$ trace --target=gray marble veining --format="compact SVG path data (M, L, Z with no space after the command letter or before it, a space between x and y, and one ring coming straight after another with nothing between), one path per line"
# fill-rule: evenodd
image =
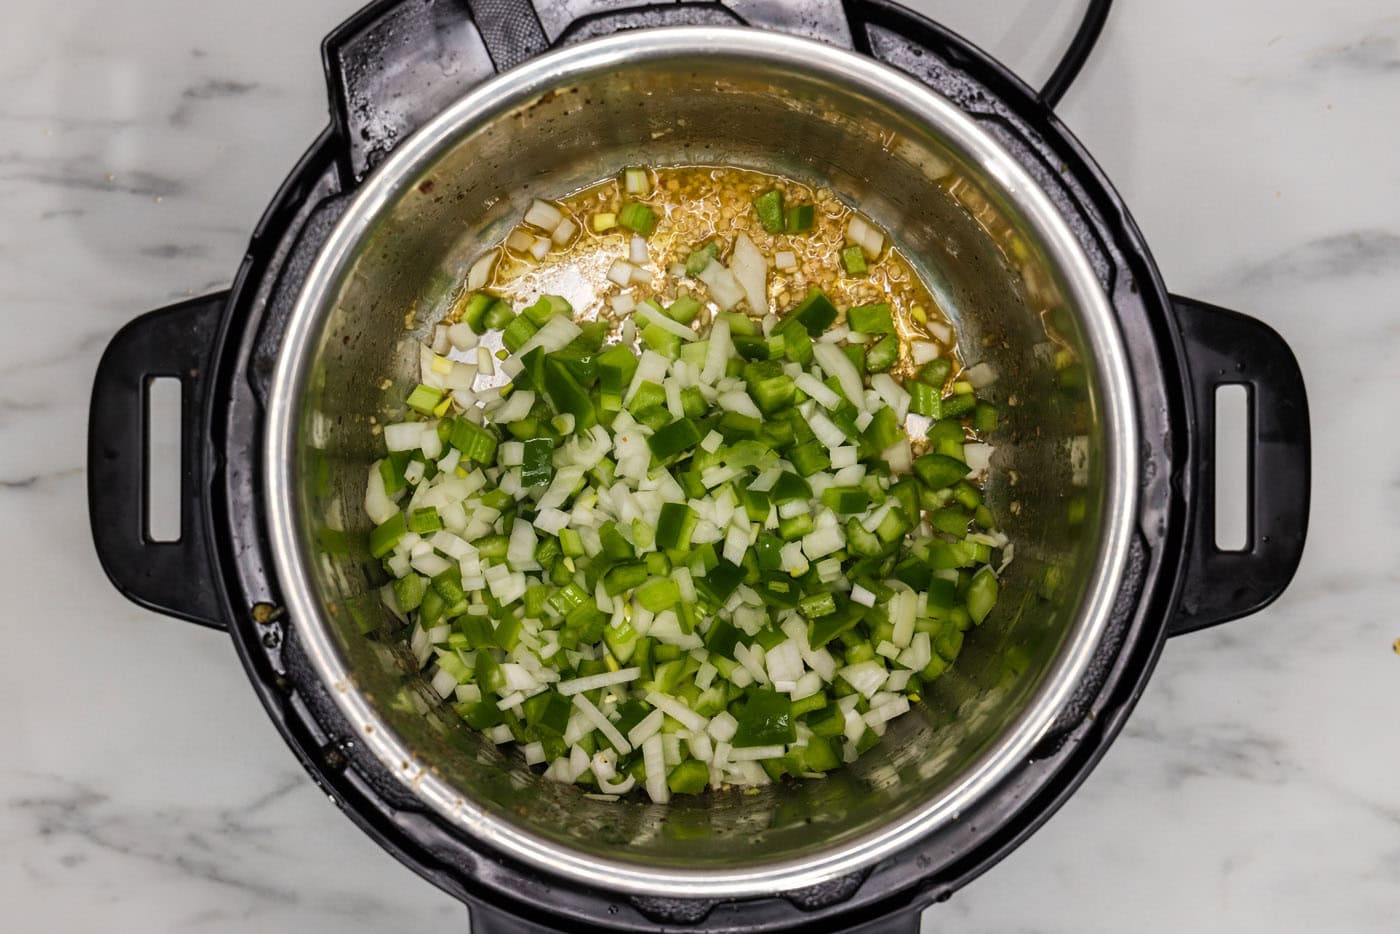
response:
M926 930L1038 934L1098 932L1394 932L1400 914L1400 655L1400 431L1400 161L1400 18L1389 0L1345 4L1119 0L1099 48L1060 110L1126 196L1174 291L1243 310L1275 325L1294 346L1309 382L1317 467L1308 549L1293 588L1274 606L1249 619L1171 642L1125 734L1066 808L1002 864L926 915ZM152 615L124 602L102 578L87 534L85 424L92 368L112 332L141 311L227 285L266 200L326 118L317 42L358 0L192 6L140 0L121 5L11 0L0 40L0 507L8 635L0 660L0 698L12 736L0 765L0 928L19 932L463 929L462 909L368 841L301 773L252 696L226 637ZM1077 5L927 0L919 5L1041 79Z

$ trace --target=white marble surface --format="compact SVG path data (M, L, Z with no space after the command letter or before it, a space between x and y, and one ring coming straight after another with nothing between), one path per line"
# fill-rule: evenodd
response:
M1392 0L1237 2L1119 0L1101 46L1061 110L1126 195L1173 290L1247 311L1275 325L1295 347L1309 381L1318 467L1308 548L1297 582L1277 605L1251 619L1171 643L1127 731L1069 806L1007 861L926 916L926 930L973 932L1391 932L1400 924L1400 659L1392 650L1400 601L1400 307L1400 17ZM226 637L142 612L117 596L99 572L86 527L84 435L90 374L109 335L137 312L226 284L266 199L325 118L316 42L357 0L191 4L168 0L7 0L0 38L0 493L0 573L8 599L0 692L9 738L0 760L0 929L19 932L463 929L461 908L379 851L313 789L260 711ZM1028 74L1041 76L1078 3L932 1L928 7Z

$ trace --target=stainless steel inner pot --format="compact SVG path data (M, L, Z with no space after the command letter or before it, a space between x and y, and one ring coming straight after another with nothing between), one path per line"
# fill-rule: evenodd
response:
M292 624L359 738L387 768L464 835L545 870L595 887L656 895L721 897L768 893L811 885L860 868L951 821L1016 767L1066 703L1101 637L1121 573L1135 510L1137 431L1122 339L1094 272L1062 218L1013 158L961 111L917 82L868 58L810 41L751 29L677 28L631 32L546 54L476 89L405 141L364 185L316 261L290 320L270 393L264 489L278 576ZM363 557L323 547L329 530L365 531L361 504L367 467L378 451L371 421L392 418L416 372L416 342L446 310L453 285L482 246L503 236L534 196L559 197L632 164L750 166L827 186L882 224L920 270L957 325L965 362L988 361L1001 375L991 392L1004 411L988 498L1016 547L997 610L969 639L958 664L860 761L822 780L657 804L596 801L533 774L518 756L481 740L437 704L373 594L377 580ZM1078 356L1088 388L1077 405L1056 385L1055 349Z

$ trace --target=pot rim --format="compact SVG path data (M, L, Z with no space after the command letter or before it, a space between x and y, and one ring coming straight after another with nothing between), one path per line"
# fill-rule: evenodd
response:
M309 659L358 739L412 793L452 825L485 844L537 868L588 886L639 895L706 898L756 896L816 885L862 869L958 818L959 813L1007 776L1045 734L1083 676L1106 627L1126 562L1137 502L1138 434L1126 351L1112 308L1078 240L1048 197L1012 155L946 98L904 73L865 56L808 39L744 27L669 27L631 31L548 52L477 87L433 118L393 151L363 184L316 258L289 318L268 394L263 462L269 538L282 597ZM339 285L378 216L407 192L420 170L452 147L463 129L511 104L522 105L577 74L666 59L680 52L742 58L829 76L936 128L970 161L985 168L1024 217L1055 264L1079 313L1086 344L1095 358L1105 442L1102 531L1083 603L1058 655L1032 699L1001 738L938 796L890 823L848 841L804 856L724 870L652 869L575 850L501 819L468 799L415 754L358 691L310 580L295 490L300 414L314 343Z

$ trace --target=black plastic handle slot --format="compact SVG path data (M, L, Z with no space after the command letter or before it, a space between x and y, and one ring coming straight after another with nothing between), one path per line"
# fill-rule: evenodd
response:
M1173 296L1174 311L1186 353L1193 404L1195 455L1188 467L1191 485L1188 552L1179 608L1168 630L1172 636L1216 625L1257 611L1275 600L1289 584L1301 560L1309 513L1310 477L1310 422L1303 376L1291 349L1272 328L1247 316L1190 299ZM1248 435L1248 546L1241 550L1221 550L1215 539L1216 492L1215 487L1216 388L1234 383L1246 386L1251 405Z
M217 588L202 513L205 471L204 434L199 424L209 386L209 367L228 292L203 297L145 314L123 327L111 340L100 362L93 387L88 430L88 492L90 521L100 563L116 588L129 599L150 609L211 627L227 628L220 616ZM180 533L177 541L153 541L145 529L148 501L148 431L147 392L150 381L160 377L178 378L182 387L180 450Z

